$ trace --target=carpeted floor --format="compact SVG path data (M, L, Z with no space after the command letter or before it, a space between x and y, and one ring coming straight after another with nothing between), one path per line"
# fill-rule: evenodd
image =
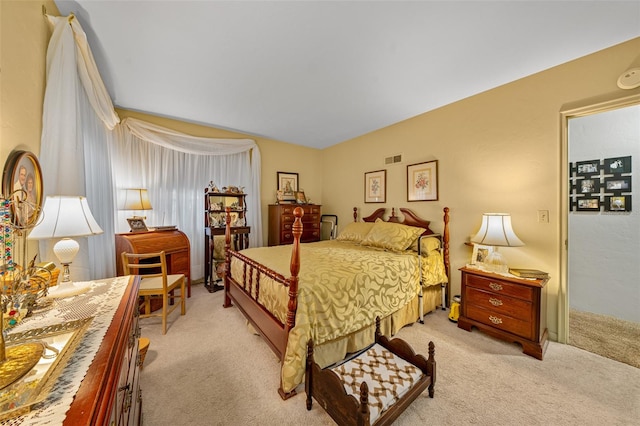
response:
M571 309L569 315L569 330L568 343L572 345L590 352L640 368L640 324L622 320L614 317L575 310Z
M436 345L437 377L434 400L424 393L408 407L394 424L398 426L424 424L449 425L633 425L640 416L640 369L567 345L550 342L543 361L524 355L519 345L496 340L476 330L468 333L450 322L445 311L437 311L426 316L424 325L418 324L402 329L398 335L410 343L417 353L427 354L429 339ZM223 309L223 292L208 293L202 285L195 285L187 303L187 316L172 315L166 336L161 334L160 320L155 318L141 320L143 336L149 337L151 342L141 374L144 424L148 426L183 425L330 425L334 422L317 403L307 412L303 386L299 387L299 394L286 401L281 400L277 392L279 381L279 361L261 338L250 333L240 311L235 307Z

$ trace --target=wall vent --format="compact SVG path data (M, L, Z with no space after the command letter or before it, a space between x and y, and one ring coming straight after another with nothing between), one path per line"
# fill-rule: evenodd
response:
M385 158L384 163L386 165L388 165L402 162L402 154L397 154Z

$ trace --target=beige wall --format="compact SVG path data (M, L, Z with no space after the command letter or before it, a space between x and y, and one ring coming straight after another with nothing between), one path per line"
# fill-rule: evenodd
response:
M268 227L268 205L275 202L278 171L298 173L300 187L314 203L322 204L322 175L321 150L299 146L259 137L209 127L150 115L122 109L116 109L121 119L132 117L156 124L195 136L219 138L249 138L255 140L259 147L262 159L261 170L261 201L263 229L263 240L266 246ZM235 185L231 182L215 182L220 186Z
M452 294L460 294L460 275L458 271L471 258L471 248L463 244L479 228L482 212L511 212L514 229L527 246L516 248L500 249L511 266L547 270L552 277L548 285L548 324L551 337L557 336L558 308L557 298L560 270L560 209L561 169L561 146L560 111L570 103L588 104L591 97L623 97L640 90L626 91L616 88L617 77L639 61L640 37L622 44L469 98L324 150L324 211L339 214L341 226L350 219L352 206L360 207L366 215L379 207L409 207L424 217L433 220L436 232L442 229L442 208L448 206L451 210L451 232ZM406 202L406 165L437 159L439 164L439 200L430 202ZM364 172L387 169L387 203L383 205L363 203ZM404 163L384 167L383 157L403 153ZM550 210L550 223L537 223L537 210ZM358 164L353 165L353 158L359 158Z
M275 199L276 171L296 172L300 174L300 185L313 200L323 204L323 212L339 214L341 227L351 219L352 207L359 207L366 213L381 205L363 203L364 172L387 168L387 207L410 207L421 215L432 219L436 230L441 229L442 207L451 207L452 290L456 295L460 287L458 270L470 257L470 249L463 243L479 228L481 213L488 211L506 211L512 213L514 228L527 246L502 250L511 265L543 269L551 273L548 320L551 337L557 334L557 302L560 250L560 197L561 179L560 112L566 105L587 104L593 99L622 97L640 90L622 91L616 87L617 76L632 66L639 66L640 38L638 38L527 78L520 80L321 151L256 137L262 156L262 206L265 213L266 205ZM0 159L3 164L11 150L18 148L39 153L42 107L45 77L45 57L50 29L40 10L43 3L51 14L59 13L52 1L39 2L2 0L0 4L0 39L1 43L0 72ZM406 165L433 159L439 160L439 201L406 203ZM143 116L147 120L191 134L213 137L248 137L241 134L148 116ZM403 153L405 163L384 167L383 157ZM550 210L551 223L537 223L538 209ZM137 113L120 110L122 117Z
M42 12L42 4L46 7L48 13L57 14L58 10L53 1L24 1L2 0L0 4L0 160L3 166L10 152L15 149L27 150L39 154L46 67L46 49L52 31Z

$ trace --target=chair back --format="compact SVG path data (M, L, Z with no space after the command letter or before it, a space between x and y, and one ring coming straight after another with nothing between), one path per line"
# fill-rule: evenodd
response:
M125 275L137 275L143 278L152 278L161 277L164 290L167 290L167 264L165 251L153 253L129 253L125 252L121 253L123 269Z

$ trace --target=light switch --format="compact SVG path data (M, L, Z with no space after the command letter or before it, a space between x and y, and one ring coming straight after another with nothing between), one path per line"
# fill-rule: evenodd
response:
M541 223L549 223L549 211L547 210L538 210L538 222Z

